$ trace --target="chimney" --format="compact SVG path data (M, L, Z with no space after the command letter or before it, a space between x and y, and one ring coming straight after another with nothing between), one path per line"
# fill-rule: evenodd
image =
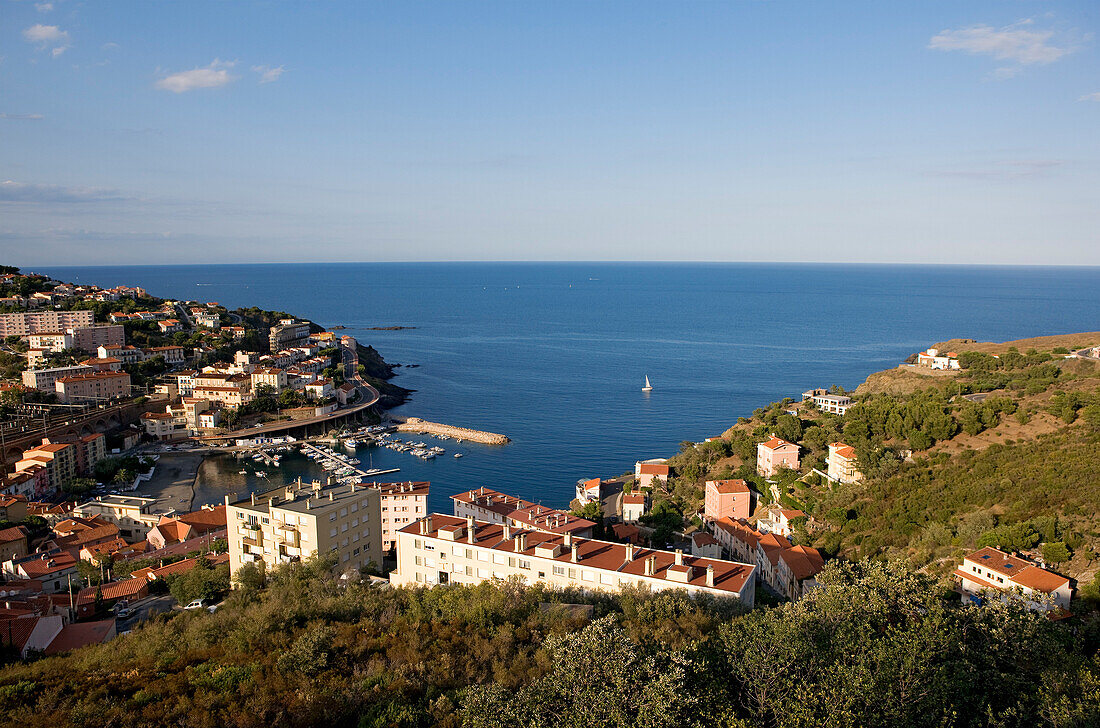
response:
M563 545L568 548L572 546L573 543L572 534L568 532L563 534Z
M224 498L224 502L226 506L230 505L230 496L225 494Z
M311 510L311 505L312 499L307 497L305 504L306 510Z
M334 492L330 491L328 495L329 495L329 499L331 503L332 502L334 501Z
M514 538L514 545L516 553L526 550L527 546L527 533L518 533Z
M571 543L571 561L576 564L579 560L579 545L576 543Z
M644 563L644 576L655 576L656 560L656 555L647 557Z
M708 565L706 571L706 587L714 587L714 569L713 565Z
M432 529L432 517L429 515L420 520L420 532L423 536L423 534L428 534Z
M466 527L468 535L469 541L471 544L476 543L476 537L475 532L476 526L474 517L472 516L467 516L466 523Z
M251 505L256 505L256 501L255 494L254 492L250 494L251 500Z
M675 551L675 565L679 566L683 564L683 552L680 548Z
M507 540L511 539L511 529L509 524L505 523L503 526L503 540Z
M634 557L634 545L631 543L627 543L625 549L625 560L628 562L632 562Z

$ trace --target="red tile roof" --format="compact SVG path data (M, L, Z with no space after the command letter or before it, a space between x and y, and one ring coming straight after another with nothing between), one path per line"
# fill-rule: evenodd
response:
M743 479L732 479L728 480L706 481L707 488L713 487L719 494L728 494L749 493L750 489Z
M64 626L60 632L47 647L45 651L46 656L54 655L91 645L104 643L114 636L116 627L114 619L71 624Z
M770 439L762 444L765 448L772 450L782 449L789 446L798 448L795 444L774 436L773 435Z

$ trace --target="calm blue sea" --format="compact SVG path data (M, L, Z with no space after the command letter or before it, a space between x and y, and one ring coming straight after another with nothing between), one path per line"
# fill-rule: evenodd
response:
M913 352L954 336L999 341L1048 334L1100 330L1100 268L1043 268L823 265L554 263L354 264L105 267L44 269L58 278L102 285L141 285L155 295L287 311L326 325L343 325L363 343L375 346L388 361L420 366L400 369L395 382L417 391L398 413L507 434L514 442L503 448L463 445L463 459L447 456L426 464L406 454L383 450L370 453L375 466L402 468L392 479L431 480L433 509L450 512L450 494L484 485L557 507L567 506L577 478L616 475L631 469L635 460L673 454L681 441L714 436L757 406L819 386L856 386L870 373L893 366ZM265 486L251 475L231 478L207 474L199 498L220 501L219 491ZM299 457L273 478L312 474L310 462ZM416 326L412 331L365 331L366 326ZM639 391L647 373L655 389L648 395Z

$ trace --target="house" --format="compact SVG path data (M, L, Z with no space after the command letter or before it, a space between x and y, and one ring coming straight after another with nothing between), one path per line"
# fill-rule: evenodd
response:
M617 541L626 543L628 542L638 546L645 545L645 539L641 534L640 529L634 525L622 523L618 523L611 526L614 537Z
M55 390L61 402L65 403L86 404L102 403L115 398L128 397L131 392L131 379L129 374L123 371L96 371L90 373L64 377L57 380L55 384Z
M123 364L121 360L113 357L100 358L100 356L82 360L81 364L85 366L90 366L96 372L116 372L121 370Z
M336 388L334 393L336 397L337 401L340 405L346 405L355 399L358 390L356 389L355 385L350 382L346 382L340 386Z
M864 478L857 465L857 456L854 448L842 442L835 442L828 445L827 468L828 479L842 483L858 483Z
M71 481L77 475L76 460L76 449L73 445L65 443L55 443L45 439L42 444L24 452L22 457L15 465L16 472L21 472L34 470L38 467L45 468L48 489L58 490Z
M129 601L143 598L149 595L149 582L144 578L136 577L114 582L109 582L81 589L76 597L76 607L77 619L85 619L95 615L98 601L106 609L123 600Z
M603 496L602 486L602 482L600 478L582 479L577 481L576 488L576 500L579 501L582 507L590 502L601 501Z
M18 525L0 530L0 562L21 558L29 553L28 544L29 532L23 525Z
M159 523L165 515L173 515L172 511L153 510L157 502L155 498L127 495L108 495L80 504L73 511L74 516L114 525L123 537L129 539L143 539L150 530Z
M68 590L69 578L72 577L75 583L79 584L78 560L74 554L59 550L48 552L31 554L24 557L3 562L3 571L6 576L24 579L41 581L45 593L56 593Z
M758 529L765 533L771 533L786 537L790 537L791 531L790 522L795 519L807 517L803 511L795 509L785 509L778 506L771 506L766 517L759 520L757 524Z
M965 556L962 563L954 572L957 590L963 595L964 600L979 604L988 596L1000 594L1003 599L1009 593L1021 594L1032 609L1039 610L1061 609L1068 610L1072 595L1072 590L1069 579L1039 567L1030 561L1004 552L992 547L986 547Z
M277 393L286 388L287 384L287 375L285 369L275 368L257 368L252 371L250 376L252 388L255 392L259 386L267 386Z
M28 514L28 499L24 496L0 496L0 521L6 521L15 522L22 521Z
M642 493L624 493L622 496L622 519L624 523L633 524L639 522L646 511L646 496Z
M770 439L759 444L757 448L757 473L766 478L774 477L781 467L796 470L800 467L798 445L786 441L773 435Z
M721 518L710 524L713 530L713 535L734 560L755 564L760 533L748 525L747 521L728 518Z
M307 397L313 400L320 400L327 399L334 396L334 390L331 379L324 379L304 384L304 391Z
M78 557L83 548L109 542L115 542L120 536L120 531L117 525L96 517L88 518L75 516L56 524L53 528L54 535L47 540L47 547L66 551Z
M730 480L715 480L707 481L705 485L704 517L709 520L717 520L722 518L739 519L747 518L752 515L754 504L754 493L743 479L732 479Z
M125 364L134 364L145 360L145 354L142 350L130 345L122 345L108 346L104 345L97 348L97 356L100 358L117 358Z
M107 643L117 636L116 621L111 619L65 625L45 649L45 655L50 656L66 653L90 645Z
M143 350L145 357L150 359L159 356L163 357L166 363L170 365L179 365L185 363L186 359L184 347L180 346L170 346L165 346L153 347Z
M31 616L6 620L0 632L0 645L8 648L17 653L21 659L25 659L29 656L39 653L44 653L49 644L59 635L65 625L62 617L58 615L49 616Z
M182 327L180 321L176 318L162 320L157 322L161 334L174 333L182 331Z
M781 595L793 601L797 601L809 590L817 587L816 576L824 567L824 558L819 550L806 546L798 545L780 551L774 574L774 581L768 585Z
M635 465L635 480L638 487L643 488L652 486L654 481L656 480L662 483L667 483L670 473L670 468L666 459L653 459L645 461L638 461Z
M208 534L226 530L227 526L225 505L205 506L199 510L176 517L162 516L157 524L146 533L145 539L153 549L159 549L171 544L178 543Z
M692 534L691 543L691 552L693 556L718 559L722 558L722 547L719 541L715 537L708 533L702 531Z
M959 370L960 366L958 361L956 352L941 352L935 348L930 348L925 351L917 354L917 366L929 368L935 370Z

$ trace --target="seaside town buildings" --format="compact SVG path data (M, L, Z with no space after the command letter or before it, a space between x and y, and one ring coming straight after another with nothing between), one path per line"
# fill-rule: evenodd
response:
M704 518L712 520L723 518L743 519L751 516L754 506L754 493L745 481L741 479L706 481L704 497Z
M427 500L431 483L424 482L374 483L366 482L363 486L377 489L380 495L381 530L382 548L385 552L395 548L397 531L409 523L423 517L427 512Z
M667 482L670 474L670 468L667 463L667 459L653 459L645 461L640 461L635 463L635 479L636 485L640 488L652 487L655 480L663 483Z
M711 524L714 537L733 558L756 566L758 579L776 593L793 601L800 598L809 590L817 586L815 577L824 567L824 556L817 550L809 547L792 545L784 535L754 529L745 519L721 518Z
M23 336L45 332L55 332L92 326L94 322L94 312L90 310L76 310L74 311L53 311L31 312L0 313L0 337L15 336Z
M579 518L565 511L542 506L526 500L482 487L477 489L456 494L451 496L455 516L464 518L469 516L482 521L554 533L570 533L577 536L590 537L595 523L586 519Z
M827 474L830 480L842 483L858 483L864 478L858 468L857 457L854 448L842 442L835 442L828 445L827 468Z
M1069 579L1044 569L1027 560L990 547L985 547L967 555L954 573L957 590L969 601L980 605L985 598L1004 598L1011 593L1022 595L1027 601L1030 607L1037 610L1069 609L1072 591Z
M846 395L839 394L832 394L824 389L814 389L803 393L802 398L803 402L807 401L811 401L816 408L824 412L839 415L844 415L851 406L851 398Z
M59 378L55 381L55 389L60 402L72 404L105 402L113 399L130 396L131 390L131 379L128 373L120 371L93 371Z
M398 531L397 569L390 574L390 582L396 586L430 585L452 583L474 584L491 579L519 578L525 584L543 583L553 586L616 592L627 586L645 586L652 590L684 589L689 593L735 598L752 608L755 597L755 569L752 565L706 558L584 538L568 533L557 533L515 528L506 523L491 523L473 518L432 514Z
M941 352L935 348L930 348L917 354L916 366L924 367L936 370L959 370L960 366L955 352Z
M768 441L760 443L757 447L757 473L766 478L774 477L782 467L796 471L799 467L799 449L798 445L786 441L773 435Z
M382 563L380 492L376 489L353 484L349 485L304 484L300 482L231 502L226 495L226 510L231 571L235 573L245 563L261 563L269 567L317 554L336 552L338 569L358 569Z

